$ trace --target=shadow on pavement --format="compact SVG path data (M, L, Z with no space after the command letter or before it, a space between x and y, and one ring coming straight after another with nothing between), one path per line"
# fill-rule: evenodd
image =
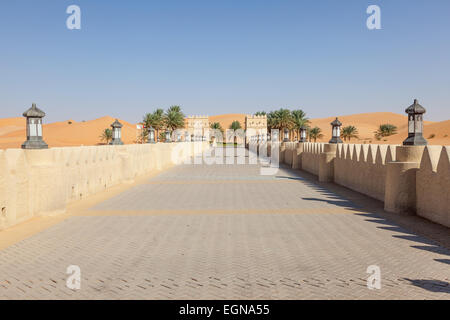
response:
M450 283L443 281L435 280L413 279L403 278L408 281L413 285L432 292L441 292L450 294Z
M404 233L401 235L391 235L395 238L407 240L412 242L411 247L444 255L450 255L450 229L434 223L417 216L405 216L389 213L384 210L384 204L380 201L333 183L323 183L318 181L317 177L304 171L291 169L284 165L281 169L288 173L277 177L282 178L298 180L303 183L319 192L329 199L307 198L306 196L303 200L310 201L318 201L325 202L351 210L355 210L355 215L365 217L368 222L378 224L377 228L395 232ZM435 261L449 264L449 259L435 259Z

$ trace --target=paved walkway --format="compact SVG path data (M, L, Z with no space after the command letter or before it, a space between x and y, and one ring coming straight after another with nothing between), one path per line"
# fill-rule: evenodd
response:
M434 242L385 219L362 200L357 203L317 184L303 175L288 169L281 169L276 176L260 176L258 165L181 165L76 214L49 228L0 251L0 299L258 299L450 299L450 251ZM73 290L66 288L66 267L77 264L81 269L81 290ZM366 270L372 264L381 268L381 290L369 290L366 285L368 276Z

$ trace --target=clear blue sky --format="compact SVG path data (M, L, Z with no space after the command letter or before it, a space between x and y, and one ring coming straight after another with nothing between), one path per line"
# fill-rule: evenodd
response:
M282 107L305 109L309 117L323 117L373 111L390 111L402 113L415 97L428 109L427 120L450 120L450 0L444 0L370 0L291 0L178 0L145 1L87 0L13 0L0 2L0 117L18 117L34 101L47 112L46 122L70 119L87 120L107 115L135 122L147 111L176 104L181 105L186 114L250 113ZM371 4L380 5L382 12L382 30L369 31L366 26L366 8ZM82 11L82 30L66 29L66 8L73 3L79 5Z

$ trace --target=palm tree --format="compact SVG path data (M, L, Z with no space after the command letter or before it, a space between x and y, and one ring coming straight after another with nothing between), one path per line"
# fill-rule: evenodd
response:
M277 114L279 128L283 133L284 136L284 129L286 129L291 130L293 126L293 120L291 112L289 109L284 109L282 108L277 111L278 116ZM281 139L281 134L280 137Z
M180 128L184 128L185 124L185 116L182 112L180 106L174 106L168 107L168 109L164 115L164 123L166 127L172 131Z
M224 130L219 122L215 122L210 124L210 128L216 130L220 130L220 131L223 135Z
M157 109L152 113L148 113L144 116L143 121L144 124L146 128L145 130L145 134L148 134L148 128L151 126L155 129L157 138L159 135L159 131L163 129L164 125L164 110L162 109Z
M107 144L112 140L113 134L111 129L109 128L107 128L103 130L102 133L99 138Z
M292 111L292 118L293 128L296 132L297 133L297 137L300 137L300 129L302 126L306 126L309 122L308 117L307 119L306 114L303 110L300 109Z
M309 138L311 142L311 139L314 139L314 142L316 142L318 138L319 139L323 137L322 130L318 127L317 126L309 130Z
M290 130L293 126L293 119L290 110L281 108L281 109L274 111L270 112L268 115L268 126L270 130L274 129L278 129L283 132L285 128L286 128ZM279 138L282 139L282 135L280 133Z
M389 124L382 124L382 126L381 124L376 132L375 130L375 137L378 141L379 140L383 137L385 137L393 135L397 133L397 128L395 125Z
M219 130L221 132L222 136L223 139L224 130L219 122L215 122L210 124L210 128L214 130ZM219 140L219 142L222 142L219 138L218 140L216 136L216 141Z
M267 122L268 130L271 131L271 129L277 129L278 123L277 114L273 111L272 111L267 114Z
M238 130L242 128L240 122L236 120L232 122L230 126L230 129L234 131ZM237 137L238 136L234 135L234 142L236 145L237 141Z
M350 142L351 140L351 138L358 138L358 131L356 127L351 125L343 128L342 127L341 137L345 140L343 141L347 141L347 138Z
M263 116L268 114L264 111L259 111L254 114L256 116Z
M211 129L215 129L218 130L223 131L223 129L220 123L218 122L213 122L215 123L211 123L210 126Z
M230 130L231 129L235 131L242 128L240 122L236 120L232 122L230 126Z

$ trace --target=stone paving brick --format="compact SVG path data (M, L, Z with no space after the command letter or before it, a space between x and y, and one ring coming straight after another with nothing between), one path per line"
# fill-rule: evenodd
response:
M31 237L0 251L0 299L405 299L450 299L449 249L383 218L371 209L359 205L286 169L281 169L275 177L259 176L259 166L251 165L219 166L181 165L163 173L145 183L94 206L91 211L105 211L103 216L74 216ZM377 265L381 268L382 290L369 290L366 285L367 277L366 270L369 265ZM77 264L81 269L81 290L71 290L66 287L66 267ZM109 210L129 211L140 210L144 215L108 215ZM241 213L241 209L266 210L266 213L251 214ZM153 211L172 209L172 214L152 214ZM282 209L301 209L301 213L286 214ZM197 214L183 214L186 209L202 211ZM346 214L335 214L336 208L346 209ZM225 213L208 214L219 209Z

